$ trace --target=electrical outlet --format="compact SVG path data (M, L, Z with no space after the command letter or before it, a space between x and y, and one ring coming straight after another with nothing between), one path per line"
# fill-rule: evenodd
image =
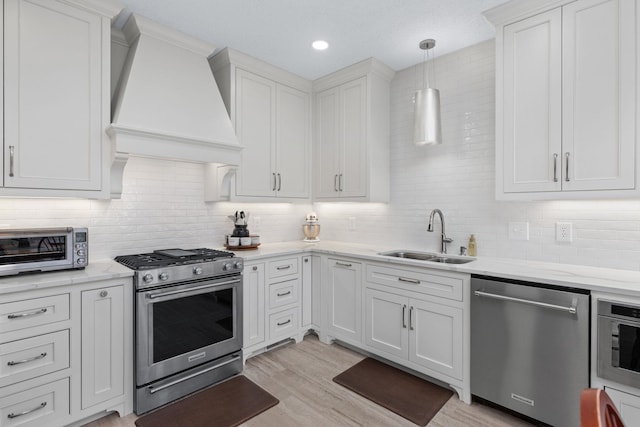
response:
M356 217L349 217L348 220L348 230L351 231L355 231L356 227Z
M261 217L257 216L255 217L253 217L253 223L252 227L254 232L258 232L260 231L261 221Z
M572 223L568 222L556 222L556 242L572 242Z
M509 222L509 231L508 235L510 240L529 240L529 222Z

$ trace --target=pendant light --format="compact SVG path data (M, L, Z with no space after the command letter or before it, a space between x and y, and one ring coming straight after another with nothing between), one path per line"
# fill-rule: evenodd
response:
M424 51L423 66L423 82L422 89L416 91L414 95L414 130L413 141L416 146L440 144L442 141L441 134L440 111L440 99L439 90L430 87L429 82L426 60L430 49L434 48L436 43L434 39L426 39L419 42L419 47Z

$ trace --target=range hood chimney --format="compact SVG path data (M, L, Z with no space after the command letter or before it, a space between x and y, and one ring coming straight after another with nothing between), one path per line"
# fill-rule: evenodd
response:
M123 29L129 50L112 103L112 123L108 131L112 140L111 196L118 199L122 191L122 174L129 155L230 166L233 170L239 163L242 146L238 143L234 130L207 59L216 50L214 46L144 18L132 14Z

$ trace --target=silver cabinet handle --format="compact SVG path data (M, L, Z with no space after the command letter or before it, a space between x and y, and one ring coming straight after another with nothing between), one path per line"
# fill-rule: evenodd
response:
M286 295L290 295L291 293L291 291L286 291L288 292L280 293L275 294L279 297L286 296Z
M557 161L558 155L559 154L555 153L553 155L554 160L553 161L553 180L554 182L558 182L557 171Z
M352 264L350 263L344 263L336 261L335 264L335 265L339 266L348 267L352 267Z
M277 173L278 183L277 191L281 191L281 182L282 184L281 174L279 173Z
M29 358L16 361L10 361L6 364L9 366L13 366L30 362L38 360L46 357L48 353L44 352L36 356Z
M272 173L273 183L272 187L272 191L276 191L277 183L276 173Z
M565 163L565 181L568 182L570 181L569 174L569 160L570 154L571 153L567 152L565 154L566 165Z
M47 406L47 402L42 402L39 406L32 409L17 414L11 413L6 416L10 419L14 419L19 417L25 415L29 414L33 412L41 409Z
M275 268L278 270L283 270L290 269L291 267L291 265L288 265L284 266L279 266Z
M9 319L17 319L32 316L43 314L47 312L47 308L43 308L35 311L17 314L10 314L6 317Z
M420 280L415 279L411 279L400 277L398 277L398 281L415 284L419 284L421 283Z
M99 296L103 298L108 296L108 292L104 290L100 292L99 295Z
M11 145L9 147L10 157L9 176L12 177L14 176L14 164L15 150L15 146Z
M407 328L406 317L406 310L407 306L408 305L404 304L402 310L402 324L403 328Z
M278 321L277 326L281 326L291 323L291 319L286 320L288 321L283 322L279 322Z
M531 300L524 299L502 295L483 292L484 291L474 291L475 296L501 300L521 303L549 309L561 311L565 311L571 314L577 314L577 308L575 305L570 307L562 306ZM575 300L573 304L576 304Z
M339 174L338 183L338 187L340 192L344 191L343 190L343 173Z
M338 174L335 174L334 177L334 191L338 192L339 191L338 186Z
M409 328L410 330L414 330L413 321L413 314L414 308L412 305L409 310Z

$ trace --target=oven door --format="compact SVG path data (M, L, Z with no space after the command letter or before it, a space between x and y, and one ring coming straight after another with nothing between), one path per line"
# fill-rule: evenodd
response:
M640 322L637 322L599 315L598 320L598 355L597 372L599 377L634 387L640 387Z
M136 292L136 371L137 385L140 386L242 349L242 276L236 275L228 277L186 282L164 288L140 291Z

